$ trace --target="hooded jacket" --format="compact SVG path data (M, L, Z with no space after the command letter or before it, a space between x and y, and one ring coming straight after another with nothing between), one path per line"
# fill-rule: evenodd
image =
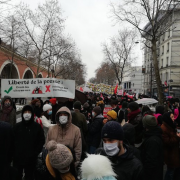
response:
M16 112L14 108L13 107L13 101L11 97L9 96L4 96L4 99L3 97L1 104L2 102L2 109L0 111L0 121L2 121L3 111L3 109L4 103L6 99L10 99L11 104L12 108L11 112L7 114L7 118L8 116L7 120L4 121L10 123L12 127L16 124Z
M65 145L73 149L74 149L76 157L75 165L77 166L79 164L81 157L82 149L82 145L81 134L80 129L76 126L72 124L72 118L70 110L66 107L63 107L59 109L56 114L56 122L57 124L52 127L50 127L47 136L46 141L46 145L51 140L53 140L57 142ZM67 124L63 125L62 126L59 122L59 113L61 112L65 112L69 114Z
M144 140L141 146L141 153L142 161L144 169L143 178L145 180L162 180L163 178L163 152L163 146L162 135L162 131L160 127L158 126L154 128L147 131L144 131Z
M34 114L32 106L28 105L26 105L22 110L22 121L16 124L14 128L14 162L21 165L25 165L33 163L35 163L38 155L41 151L45 141L43 129L41 127L38 123L34 122ZM32 112L31 118L29 121L25 121L23 117L23 113L27 110L28 110Z
M112 164L114 171L117 175L117 180L142 180L143 171L143 167L140 161L135 157L133 152L131 148L130 149L128 145L123 144L123 146L126 150L126 152L120 156L116 156L110 157L108 155L108 157L112 163ZM99 148L96 152L96 154L100 154L106 156L107 156L103 148Z

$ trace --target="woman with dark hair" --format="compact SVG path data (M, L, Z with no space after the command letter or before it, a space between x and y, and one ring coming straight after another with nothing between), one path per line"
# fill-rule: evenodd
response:
M164 161L167 166L167 172L166 170L165 180L173 180L175 171L180 167L180 159L179 146L180 138L177 136L176 131L176 127L174 121L174 116L172 112L168 112L163 115L163 123L161 127L161 128L163 132L162 136L164 145Z
M141 111L143 116L148 112L150 112L151 111L149 107L146 105L143 106Z
M164 107L164 106L159 105L157 106L156 107L156 111L154 115L156 117L158 124L158 126L161 126L163 121Z

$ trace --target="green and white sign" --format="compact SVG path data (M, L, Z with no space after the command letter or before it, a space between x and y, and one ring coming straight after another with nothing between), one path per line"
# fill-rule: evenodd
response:
M13 98L17 98L36 97L61 97L70 98L74 99L75 95L75 81L73 80L67 80L51 78L38 78L36 79L1 79L1 97L3 97L7 95L12 97Z

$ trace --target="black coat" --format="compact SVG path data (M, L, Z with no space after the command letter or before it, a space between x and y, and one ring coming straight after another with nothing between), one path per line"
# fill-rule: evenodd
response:
M163 178L163 146L162 135L162 131L160 127L155 127L157 128L147 131L144 132L144 139L143 143L140 148L141 150L141 155L142 161L144 168L144 172L143 179L146 180L162 180Z
M119 156L109 157L107 157L111 160L114 171L117 175L117 180L142 180L143 171L143 167L140 161L135 157L133 152L131 148L128 146L124 144L123 146L125 147L126 151L123 155ZM100 154L106 156L107 156L105 152L102 148L99 148L96 152L96 154Z
M12 160L12 153L13 139L12 128L10 124L9 123L0 121L0 179L8 179L9 177L10 164Z
M97 148L99 147L101 140L101 132L103 125L103 121L104 117L101 115L99 115L95 117L92 122L88 124L88 144L89 146L93 146Z
M14 156L13 158L15 163L18 164L23 165L27 165L33 163L35 163L38 155L40 153L45 142L45 139L43 130L39 124L35 122L34 123L34 118L33 109L31 110L32 114L32 117L30 121L29 122L25 122L24 118L22 116L22 122L16 124L14 128ZM22 111L22 115L23 113L25 108L33 108L30 106L25 106Z

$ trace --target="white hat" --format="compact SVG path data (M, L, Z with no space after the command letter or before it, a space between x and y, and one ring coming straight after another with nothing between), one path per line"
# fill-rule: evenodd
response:
M52 106L48 104L46 104L43 106L43 110L44 112L49 110L52 109Z

